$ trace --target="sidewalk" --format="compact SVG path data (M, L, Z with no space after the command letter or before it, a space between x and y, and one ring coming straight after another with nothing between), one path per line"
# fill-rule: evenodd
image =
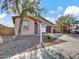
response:
M67 42L56 45L54 46L57 47L58 47L66 51L72 56L76 55L74 54L79 54L79 41L75 41L71 42Z
M79 35L78 37L74 36L66 35L63 35L57 39L62 39L70 42L73 41L79 41Z

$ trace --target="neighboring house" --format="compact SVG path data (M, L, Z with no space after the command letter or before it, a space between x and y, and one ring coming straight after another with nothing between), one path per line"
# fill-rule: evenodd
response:
M14 28L12 27L5 26L1 24L0 25L0 35L8 36L9 35L14 35Z
M27 16L23 16L21 21L20 18L21 20L20 16L14 16L13 18L12 16L15 28L15 35L18 35L20 24L22 21L21 30L20 32L22 32L19 34L24 35L32 35L39 34L39 29L40 31L39 26L40 28L40 22L42 24L42 28L44 26L46 34L47 33L53 33L53 25L55 25L44 18L42 17L37 17Z

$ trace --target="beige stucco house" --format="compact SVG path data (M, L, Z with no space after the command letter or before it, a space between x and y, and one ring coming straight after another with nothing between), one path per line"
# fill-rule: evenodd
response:
M21 21L21 19L20 16L14 16L12 17L13 18L13 22L15 27L15 35L18 35L18 32L19 32L19 28L21 26L21 29L20 29L21 30L20 33L21 35L35 35L35 34L39 34L39 30L41 30L39 29L40 24L42 24L43 28L45 29L45 33L53 33L53 26L54 24L45 19L42 17L23 16ZM20 25L20 22L22 25ZM22 23L21 22L22 22Z

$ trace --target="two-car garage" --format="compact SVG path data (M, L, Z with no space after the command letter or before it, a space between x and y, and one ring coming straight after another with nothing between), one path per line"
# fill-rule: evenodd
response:
M42 32L45 33L53 33L54 29L54 24L46 19L44 18L41 19L42 27Z

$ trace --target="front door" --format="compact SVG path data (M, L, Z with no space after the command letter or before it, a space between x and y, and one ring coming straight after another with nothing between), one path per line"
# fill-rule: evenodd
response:
M46 26L46 33L51 33L51 26Z
M35 23L35 34L38 34L38 23Z

